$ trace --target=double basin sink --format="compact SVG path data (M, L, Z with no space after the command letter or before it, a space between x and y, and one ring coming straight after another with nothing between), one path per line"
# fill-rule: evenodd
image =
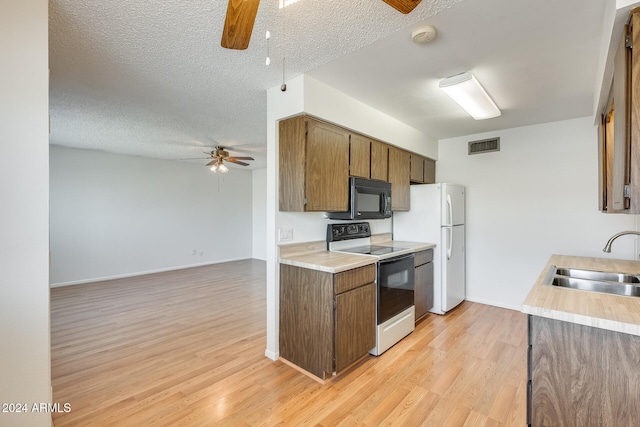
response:
M640 297L640 276L630 274L590 270L574 268L559 267L552 265L545 278L544 284L553 286L576 289L586 291L606 293L618 295Z

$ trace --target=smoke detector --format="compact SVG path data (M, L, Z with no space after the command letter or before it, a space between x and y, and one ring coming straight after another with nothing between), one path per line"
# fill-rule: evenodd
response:
M412 31L412 39L414 43L421 44L425 44L430 42L435 39L436 35L436 28L430 25L425 25L427 26L422 26Z

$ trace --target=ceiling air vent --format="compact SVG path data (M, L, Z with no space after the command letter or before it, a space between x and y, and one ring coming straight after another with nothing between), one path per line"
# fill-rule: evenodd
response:
M500 151L500 137L495 138L486 139L482 140L470 141L468 143L468 155Z

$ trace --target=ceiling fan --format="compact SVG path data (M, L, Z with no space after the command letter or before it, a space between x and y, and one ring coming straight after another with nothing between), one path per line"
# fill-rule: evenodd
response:
M250 165L243 160L254 160L254 157L246 157L230 156L228 151L225 150L225 147L220 146L216 146L211 152L203 152L210 156L206 159L211 159L211 161L205 165L210 168L213 173L224 173L228 172L228 167L224 163L225 161L243 166L247 166Z
M230 49L244 50L248 47L256 16L260 0L228 0L228 5L221 42L222 47ZM411 12L422 0L383 0L383 1L402 13L407 14Z

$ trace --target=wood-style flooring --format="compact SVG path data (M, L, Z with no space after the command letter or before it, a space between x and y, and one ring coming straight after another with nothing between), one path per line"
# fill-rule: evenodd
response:
M264 357L266 342L265 262L246 260L124 279L51 289L51 332L53 401L72 406L69 413L53 413L54 426L336 426L340 425L457 426L525 426L526 412L526 316L519 312L466 302L446 316L429 315L413 333L379 357L369 356L324 386L281 362Z

